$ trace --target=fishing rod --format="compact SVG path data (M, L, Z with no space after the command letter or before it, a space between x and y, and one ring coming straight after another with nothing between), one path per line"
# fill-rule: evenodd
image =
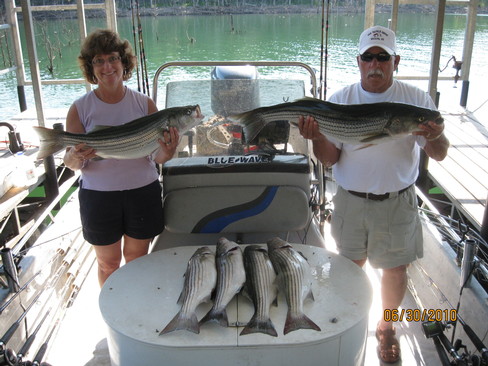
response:
M433 339L439 357L443 365L470 365L479 366L483 360L483 365L488 365L488 349L474 331L463 319L459 314L460 304L463 289L468 286L469 281L473 275L474 271L477 267L474 258L476 240L469 239L465 241L465 247L461 277L461 287L459 295L460 298L456 307L456 319L445 324L439 321L430 321L422 323L422 328L426 337ZM481 359L477 355L472 355L467 352L466 346L463 345L461 339L457 339L453 344L457 321L461 324L465 333L480 354ZM444 333L449 324L453 325L453 333L451 341L448 340ZM447 353L451 355L454 363L450 363L448 358ZM462 347L466 350L461 356L458 352ZM463 230L463 240L466 236L468 230ZM474 262L469 264L466 262Z
M132 20L133 40L134 46L134 50L136 57L136 69L137 79L138 91L141 92L141 88L139 72L139 68L137 58L138 51L137 50L136 34L135 23L135 14L134 1L131 1Z
M65 314L68 307L67 303L63 303L65 304L61 306L62 307L57 309L55 316L57 315L56 319L53 326L51 328L47 337L40 347L34 358L32 362L28 361L20 363L18 366L52 366L48 363L42 361L46 354L48 349L49 343L56 330ZM70 287L65 285L63 291L62 298L66 298Z
M6 332L0 339L0 366L9 365L14 360L15 354L12 350L7 348L8 343L23 321L29 312L32 308L38 301L41 295L45 295L47 291L39 291L39 293L35 296L31 302L24 311L19 317L10 327ZM58 282L61 278L61 271L64 270L65 265L61 265L55 274L50 280L46 287L49 291L46 296L49 298L54 291Z
M320 66L319 87L319 98L323 100L323 91L322 86L323 80L324 58L324 48L325 22L324 24L325 18L325 0L322 0L322 8L321 29L321 38L320 59Z
M19 351L16 356L16 361L15 365L22 365L24 356L27 354L35 339L38 333L49 314L52 309L52 306L45 314L37 326L34 331L27 339Z
M15 365L15 363L11 363L16 359L15 353L12 350L7 348L8 343L22 322L39 298L43 292L39 292L34 298L34 299L29 305L26 309L19 317L10 327L4 335L0 339L0 366L7 365Z
M14 301L16 297L20 295L28 286L42 271L43 270L40 270L32 276L14 295L0 307L0 314Z
M2 314L5 309L21 294L38 275L42 273L43 269L41 269L33 275L25 284L21 287L4 303L0 306L0 314ZM62 253L58 251L46 264L46 266L48 266L54 262ZM21 251L18 255L22 255Z
M322 9L321 32L321 43L320 60L319 95L320 99L326 100L327 86L327 74L328 52L328 44L329 22L329 18L330 0L328 0L325 4L325 0L322 0Z
M147 66L145 52L143 37L142 29L142 25L140 17L139 5L137 0L135 1L136 5L138 25L139 45L141 64L141 76L144 94L150 95L149 84L147 70Z
M464 288L470 286L467 286L476 268L475 254L476 246L475 247L476 242L473 240L466 240L465 243L463 259L462 261L463 263L461 275L462 286L460 292L460 299L462 294ZM488 364L488 349L477 335L473 330L462 318L463 317L458 316L457 319L462 326L465 332L469 338L480 354L482 359L487 366ZM460 300L458 301L457 312L460 306Z
M323 99L326 100L327 90L327 77L328 55L328 47L329 25L329 16L330 4L330 0L327 0L326 20L325 31L325 45L324 66L324 75L323 94Z

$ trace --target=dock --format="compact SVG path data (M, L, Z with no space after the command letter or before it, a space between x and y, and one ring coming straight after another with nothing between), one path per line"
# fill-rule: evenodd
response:
M13 126L19 135L25 149L21 154L23 158L20 158L11 153L8 148L8 139L1 139L6 141L0 144L0 156L2 169L0 175L2 180L1 185L0 208L0 220L12 220L15 227L15 236L12 237L9 233L5 233L6 243L6 247L12 247L17 244L28 231L32 229L37 218L35 217L29 219L25 222L19 218L18 208L22 205L32 191L43 183L45 179L45 169L44 164L36 159L39 141L37 135L32 127L38 125L38 121L35 110L27 110L6 121ZM50 128L57 123L64 123L67 112L67 109L50 109L46 111L45 125ZM25 164L32 168L32 180L26 185L22 179L18 179L21 171ZM61 152L55 156L55 165L58 166L62 164L62 159L63 153ZM66 192L68 184L72 184L76 178L70 181L65 187L60 187L60 192ZM7 127L0 132L7 134ZM4 228L2 226L1 235Z
M482 120L486 114L481 111L475 113L459 108L459 111L441 111L445 121L445 133L451 144L446 159L440 162L430 160L428 168L430 178L442 191L452 204L452 210L457 209L468 220L470 225L478 231L483 232L482 226L486 232L488 183L488 119Z

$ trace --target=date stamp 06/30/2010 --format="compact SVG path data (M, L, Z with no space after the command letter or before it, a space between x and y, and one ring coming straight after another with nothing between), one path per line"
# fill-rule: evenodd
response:
M385 309L383 315L385 321L400 322L404 321L411 322L432 322L436 321L455 322L457 319L457 311L454 309Z

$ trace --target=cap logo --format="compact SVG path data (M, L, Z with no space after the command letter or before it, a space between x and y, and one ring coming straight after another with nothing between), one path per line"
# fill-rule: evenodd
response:
M375 30L369 34L371 40L377 40L384 41L386 36L387 38L388 36L389 35L385 32L379 30Z

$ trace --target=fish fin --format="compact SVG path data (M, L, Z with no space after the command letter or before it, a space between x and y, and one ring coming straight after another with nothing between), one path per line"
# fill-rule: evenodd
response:
M244 335L256 333L262 333L267 334L271 336L277 337L278 335L273 323L270 318L264 319L258 319L255 313L247 324L241 332L240 335Z
M288 311L286 320L284 328L284 336L290 332L301 329L312 329L318 331L322 329L303 313L296 316L294 316Z
M310 290L305 298L305 300L308 300L315 301L313 293L311 287Z
M242 126L246 142L250 142L250 141L254 140L259 133L264 127L268 123L261 117L263 116L259 113L259 109L253 110L230 116L230 118L238 120L238 124Z
M227 313L225 308L218 310L213 308L200 320L199 325L200 325L206 322L214 321L218 323L219 323L219 325L223 327L227 327L229 326Z
M178 330L186 330L198 334L200 333L200 329L197 317L194 312L190 317L183 316L185 315L180 311L175 316L166 326L159 334L160 335L166 334Z
M372 146L375 146L375 144L364 144L366 145L362 145L356 148L355 151L357 150L361 150Z
M360 142L364 143L381 140L382 139L391 137L389 134L385 133L379 133L381 134L377 134L371 135L360 140Z
M298 251L297 251L303 259L305 259L308 263L308 258L302 253L304 252Z
M42 159L55 153L61 150L66 147L62 140L60 136L62 131L47 128L39 126L33 126L39 137L40 141L40 145L38 154L36 159Z
M276 296L272 303L273 306L277 307L278 305L278 296Z
M181 292L178 298L177 303L178 305L182 305L183 304L183 300L185 297L187 293L186 290L186 288L184 287Z
M87 133L87 135L90 134L97 132L99 132L108 129L112 128L115 126L98 125L97 125Z

